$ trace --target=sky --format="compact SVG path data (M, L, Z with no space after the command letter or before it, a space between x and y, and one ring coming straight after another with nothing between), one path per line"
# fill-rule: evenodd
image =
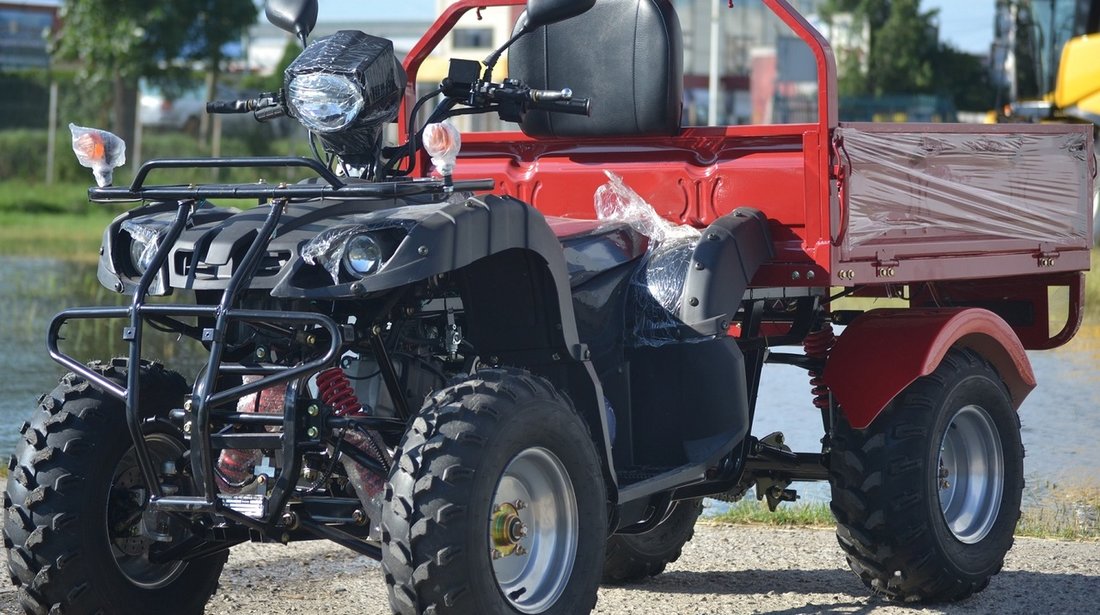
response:
M988 54L993 35L993 20L995 0L922 0L921 5L924 10L939 9L941 39L966 52L981 54ZM326 21L384 19L389 20L412 19L429 19L435 16L435 0L400 0L396 2L389 0L320 0L319 20Z
M980 54L988 54L993 35L993 20L995 0L921 0L922 9L940 9L940 39L963 51ZM430 19L435 16L435 0L320 0L319 20L328 22L346 20L377 20ZM16 4L23 1L29 4L57 4L59 0L15 0Z
M985 54L989 52L994 30L994 0L922 0L921 5L924 10L939 9L940 39L963 51L979 54Z

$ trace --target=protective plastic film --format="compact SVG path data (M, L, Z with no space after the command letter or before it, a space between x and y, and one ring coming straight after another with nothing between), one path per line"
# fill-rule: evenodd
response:
M631 342L636 346L657 346L684 341L685 326L679 317L684 286L693 252L700 236L700 231L694 227L674 224L658 215L652 206L623 182L622 178L609 171L605 171L610 181L597 189L594 200L597 216L601 221L624 223L651 239L644 265L637 269L631 281L631 296L633 331Z
M842 162L848 167L846 240L848 248L966 236L978 236L1073 244L1086 241L1090 179L1093 171L1088 137L1083 131L1065 132L1023 126L1009 133L961 129L957 132L921 131L910 125L887 128L846 125L837 130L842 140Z
M99 187L111 186L113 179L113 169L125 165L125 143L122 139L111 133L103 130L78 126L70 122L69 126L72 136L72 147L80 164L91 169Z

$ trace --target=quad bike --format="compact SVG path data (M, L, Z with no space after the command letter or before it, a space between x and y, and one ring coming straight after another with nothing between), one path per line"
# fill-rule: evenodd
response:
M870 589L895 600L958 600L986 587L1012 544L1024 479L1017 409L1035 382L1024 348L1051 348L1073 337L1080 320L1082 271L1088 268L1091 138L1076 127L971 128L842 124L836 120L835 65L827 43L783 0L765 2L815 53L820 91L817 122L776 126L682 127L682 38L673 5L665 0L462 0L450 6L401 66L388 41L349 30L311 43L287 71L284 89L252 99L211 103L211 112L251 112L261 120L288 114L306 126L325 149L316 158L238 158L149 161L125 188L109 185L123 145L100 131L74 131L74 146L96 173L95 202L141 201L105 230L99 281L132 299L127 306L64 309L48 327L49 354L70 371L24 425L6 489L4 535L11 575L27 613L199 613L215 590L230 548L241 543L327 539L381 561L391 606L396 613L580 613L594 608L599 582L641 581L681 555L706 496L737 500L753 488L772 506L794 499L793 480L829 480L840 543L852 568ZM524 6L512 39L483 63L455 60L440 87L411 104L416 70L463 13L483 5ZM779 363L806 369L812 386L808 411L824 426L821 451L791 452L780 434L751 435L763 366ZM147 175L165 167L302 167L315 177L296 183L152 186ZM129 356L85 365L62 349L64 326L87 319L119 320ZM202 345L209 361L191 380L142 354L142 339L150 327ZM317 18L315 0L271 0L267 17L305 42ZM462 135L438 122L454 115L492 112L524 131ZM843 295L908 299L909 307L855 312L832 308ZM1065 326L1050 335L1050 288L1069 288ZM383 126L397 117L404 145L383 144ZM509 46L509 78L494 82L493 67ZM425 122L418 112L441 96Z

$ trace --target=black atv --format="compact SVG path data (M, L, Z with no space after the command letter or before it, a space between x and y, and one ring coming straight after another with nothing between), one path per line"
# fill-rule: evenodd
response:
M126 188L108 185L122 145L102 131L74 131L74 143L102 183L88 192L94 202L140 201L105 231L98 273L102 285L133 297L128 306L66 309L54 318L47 333L50 356L70 370L25 426L6 489L4 535L13 580L27 613L200 613L215 590L230 547L248 541L329 540L381 561L392 607L396 613L583 613L595 607L598 583L635 581L660 572L690 538L704 495L738 498L754 485L770 504L792 499L791 478L828 480L824 454L791 452L778 436L757 440L749 435L759 374L770 344L799 343L826 325L821 292L746 298L750 279L773 254L767 219L754 209L737 209L690 236L655 237L624 220L585 221L549 218L518 198L493 194L494 181L453 179L454 136L438 122L454 115L491 112L515 122L531 113L588 115L590 103L566 90L535 90L519 79L491 80L499 50L484 63L453 61L448 79L414 106L411 117L439 94L443 97L419 130L411 120L404 145L385 146L382 128L396 117L407 79L388 40L347 31L311 43L287 70L284 89L247 100L210 103L211 112L252 112L259 121L289 114L310 130L316 158L234 158L148 161ZM301 167L314 176L298 183L165 186L146 182L151 171L178 168ZM85 365L62 349L64 326L86 319L120 319L129 357ZM149 328L193 340L208 352L206 366L189 378L145 358L142 341ZM595 0L531 0L511 42L587 11ZM267 17L305 41L316 20L316 0L271 0ZM823 353L773 354L772 360L821 371ZM413 177L422 147L438 163L439 177ZM763 321L787 323L786 333L763 339ZM680 35L659 18L654 36Z

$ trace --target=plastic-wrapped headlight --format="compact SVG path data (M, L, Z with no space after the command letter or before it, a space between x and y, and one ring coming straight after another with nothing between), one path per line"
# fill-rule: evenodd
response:
M364 276L374 272L382 262L383 258L382 250L377 241L369 235L360 234L353 236L348 240L344 250L344 262L349 272L359 276Z
M131 220L125 220L121 226L122 230L130 235L129 255L131 267L141 276L149 269L161 243L166 227L163 223L142 223ZM154 278L148 292L153 295L160 295L165 294L166 290L162 273L158 272Z
M129 252L131 264L139 274L144 274L151 264L159 246L163 228L158 225L151 225L136 223L130 219L122 223L122 229L130 235L130 248Z
M295 76L287 86L289 102L301 122L312 131L322 133L334 132L344 129L357 119L364 106L364 100L360 87L346 76L322 73L312 73Z

